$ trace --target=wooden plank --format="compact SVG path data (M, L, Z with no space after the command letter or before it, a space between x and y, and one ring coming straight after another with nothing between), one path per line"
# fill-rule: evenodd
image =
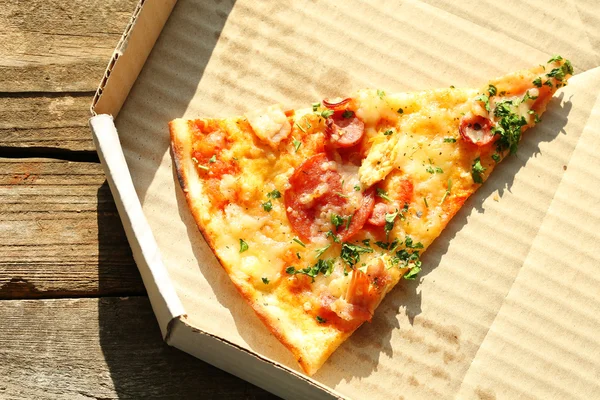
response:
M3 2L0 13L0 92L56 92L89 91L96 90L112 52L129 20L138 0L31 0L27 1L9 0Z
M88 120L91 115L89 109L93 96L92 92L82 94L60 95L47 94L39 95L0 96L0 147L37 150L41 148L47 151L54 150L95 151L88 124Z
M164 344L147 297L124 298L38 300L0 301L0 399L100 399L135 398L264 399L276 398L252 385Z
M64 296L92 296L118 294L144 294L145 290L134 262L115 206L101 166L95 163L70 162L46 159L0 159L0 298L22 298Z

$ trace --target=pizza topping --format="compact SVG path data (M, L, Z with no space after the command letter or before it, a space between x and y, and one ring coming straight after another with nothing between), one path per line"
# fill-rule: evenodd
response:
M368 247L364 247L346 242L343 242L342 245L340 256L344 262L350 266L350 267L354 267L360 260L360 255L366 253L372 253L373 249Z
M372 213L375 202L374 192L372 189L365 192L362 197L362 202L360 206L356 211L356 212L348 217L345 227L338 231L338 234L342 241L348 240L359 232L360 232Z
M291 126L287 118L280 105L274 105L262 110L248 113L245 115L252 129L257 136L272 147L277 147L280 142L288 137L291 131Z
M332 206L340 208L346 201L343 197L337 196L335 192L342 192L341 178L335 167L335 162L332 166L325 154L317 154L304 162L295 170L289 180L290 188L285 192L284 199L287 217L295 231L303 238L308 240L319 234L316 220L326 206Z
M242 253L248 250L249 247L247 243L243 239L239 239L240 247L239 253Z
M487 118L468 112L461 120L459 131L462 138L466 141L474 144L478 146L482 146L486 145L492 141L494 137L491 129L492 125L491 121Z
M487 170L481 164L480 159L478 156L474 161L473 165L472 166L472 172L471 174L474 182L480 184L484 183L483 182L483 178L482 174Z
M350 98L345 98L345 99L337 101L333 101L331 102L327 100L324 99L322 103L326 107L331 110L338 111L345 110L348 104L352 99ZM313 105L313 110L316 111L314 107Z
M382 202L377 202L374 206L373 211L368 220L369 223L375 226L379 226L380 227L385 225L385 217L388 212L390 206Z
M364 135L365 127L364 123L352 113L351 117L344 117L344 114L348 111L335 111L331 117L327 119L326 126L326 131L329 136L332 143L337 147L344 148L353 146L360 142L360 141Z

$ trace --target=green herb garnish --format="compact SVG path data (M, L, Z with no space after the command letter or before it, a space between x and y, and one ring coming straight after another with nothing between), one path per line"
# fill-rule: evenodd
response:
M239 253L242 253L248 250L249 246L248 245L243 239L239 239L240 247Z
M293 241L297 243L303 247L307 247L306 246L301 240L297 238L293 238Z
M326 119L330 117L334 114L334 112L333 110L325 109L327 110L323 110L320 114L324 119Z
M392 202L392 199L388 197L387 192L382 189L378 188L376 189L377 195L378 197L382 198L387 201Z
M444 142L447 143L454 143L458 140L456 138L450 137L446 137L448 138L444 138Z
M264 277L262 277L262 282L265 284L269 284L270 280L268 278Z
M271 200L266 201L268 202L262 203L262 205L263 209L267 212L270 212L272 209L272 204Z
M276 189L267 194L268 199L269 198L276 199L281 197L281 193Z
M472 166L472 177L474 182L479 184L483 184L483 179L482 174L485 172L486 168L484 168L481 164L480 159L478 156L474 161L473 165Z
M360 261L360 255L366 253L373 253L373 248L364 247L353 244L347 242L343 242L340 256L348 265L352 267Z

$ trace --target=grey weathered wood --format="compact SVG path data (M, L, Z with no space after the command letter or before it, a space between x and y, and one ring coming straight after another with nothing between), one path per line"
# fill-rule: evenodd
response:
M48 93L42 94L29 94L4 96L0 95L0 146L14 148L39 148L72 150L77 151L95 151L88 125L90 114L89 108L93 97L93 93L73 93L69 95L60 95Z
M90 299L31 300L0 301L0 399L104 399L187 398L210 399L232 398L239 399L269 399L275 397L259 389L186 354L168 346L163 342L147 297L112 298Z
M137 0L55 0L51 1L39 0L9 0L2 2L0 9L0 92L54 92L87 91L95 90L101 78L110 56L129 20Z
M145 294L142 282L132 257L122 226L101 166L96 163L71 162L48 159L0 159L0 299L63 296L92 296L122 294Z

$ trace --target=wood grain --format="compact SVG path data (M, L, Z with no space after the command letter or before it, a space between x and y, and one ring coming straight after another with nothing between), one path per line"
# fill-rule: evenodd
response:
M32 151L55 151L59 150L78 151L95 151L88 122L90 115L89 108L93 97L93 93L74 93L70 95L60 95L48 93L28 94L0 96L0 148L5 146L5 150L0 150L0 156L10 148L28 149Z
M67 296L90 296L132 294L145 294L142 282L134 262L115 206L101 166L95 163L68 162L50 159L0 159L0 299Z
M57 92L90 91L95 90L103 74L110 56L131 16L137 0L55 0L51 1L41 0L8 0L2 2L0 9L0 78L0 92Z
M144 297L125 298L77 299L14 301L0 301L0 399L111 399L124 398L145 399L188 398L211 399L229 398L242 399L271 399L275 397L218 369L164 344L148 300Z

